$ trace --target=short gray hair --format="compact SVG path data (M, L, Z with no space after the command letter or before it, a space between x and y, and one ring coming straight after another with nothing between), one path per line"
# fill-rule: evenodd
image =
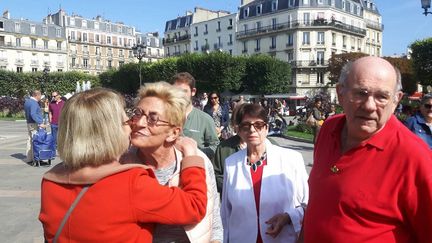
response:
M345 87L346 80L347 80L352 69L352 68L354 61L349 61L342 67L340 75L338 80L338 84L342 86L344 91L346 86ZM396 76L396 92L401 91L402 89L401 73L399 69L392 64L390 63L392 66L395 72Z

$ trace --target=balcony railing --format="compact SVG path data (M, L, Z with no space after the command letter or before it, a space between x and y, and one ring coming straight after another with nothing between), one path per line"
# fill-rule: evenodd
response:
M231 25L227 27L227 30L229 30L233 29L233 26Z
M45 48L44 46L37 47L33 46L30 44L22 44L18 46L17 47L16 43L8 42L0 42L0 47L8 48L13 49L24 50L35 51L33 50L42 51L54 52L59 53L59 52L63 53L66 53L66 49L58 49L57 46L53 47L49 47Z
M43 66L50 66L50 61L44 61L43 64Z
M302 60L292 61L290 62L291 66L295 68L306 67L327 67L328 65L328 61L323 59L318 59L316 60Z
M210 50L210 48L208 44L204 44L206 45L201 46L201 51L206 52L204 51Z
M24 63L24 59L15 59L15 64L18 65L23 65Z
M190 40L191 36L190 34L186 34L186 35L177 36L172 38L163 38L163 44L166 44L179 42L183 41Z
M39 66L39 60L31 60L31 66Z
M329 21L326 19L317 19L312 21L294 21L282 23L274 25L262 26L258 28L240 31L236 32L237 39L249 38L261 35L265 35L271 33L280 32L292 29L305 28L329 28L338 30L346 32L352 34L364 37L366 34L366 30L361 28L346 24L342 23L343 22L333 20Z
M384 25L379 23L380 22L377 22L369 20L365 20L366 24L366 27L381 31L385 30L384 29Z

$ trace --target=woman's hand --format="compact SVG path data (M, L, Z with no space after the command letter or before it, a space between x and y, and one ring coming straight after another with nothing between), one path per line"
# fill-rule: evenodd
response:
M182 152L183 156L189 156L198 155L198 149L196 141L190 138L186 137L178 137L178 138L176 141L175 147Z
M281 231L284 226L288 224L291 224L291 220L288 214L286 213L281 213L275 215L267 221L264 223L269 224L269 226L266 231L266 234L270 235L272 238L276 238Z

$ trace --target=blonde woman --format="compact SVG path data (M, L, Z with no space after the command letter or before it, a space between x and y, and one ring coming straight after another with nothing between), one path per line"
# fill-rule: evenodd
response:
M128 149L130 131L129 122L124 110L124 100L115 92L100 87L76 94L65 104L60 117L58 137L58 151L63 162L57 165L45 174L42 181L41 196L41 208L39 219L43 225L45 239L49 242L151 242L154 223L177 224L193 224L201 221L205 213L207 196L203 160L197 156L196 144L185 143L181 145L184 156L179 180L183 187L183 191L175 187L163 187L155 180L153 171L147 167L137 164L121 165L118 158ZM66 216L71 209L71 215Z
M122 162L128 163L137 161L154 169L157 178L160 184L170 187L179 185L180 168L183 166L182 161L183 154L174 147L175 142L180 139L185 139L180 136L185 119L186 109L190 104L190 100L182 89L173 86L165 82L157 82L141 88L138 95L139 100L131 117L132 125L131 142L132 146L127 155L123 156ZM200 151L199 155L205 160L208 193L207 210L205 218L199 223L194 225L173 226L160 224L155 227L154 242L201 242L205 243L212 242L221 242L223 237L222 223L220 216L219 197L217 191L215 177L213 167L209 159Z

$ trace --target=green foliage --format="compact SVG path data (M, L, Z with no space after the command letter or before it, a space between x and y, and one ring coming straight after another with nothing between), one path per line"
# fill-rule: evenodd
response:
M222 92L226 90L239 91L246 89L250 92L260 94L267 94L288 92L288 85L290 81L290 67L288 63L266 56L240 57L233 57L227 53L219 52L212 52L208 54L200 54L196 53L183 55L179 57L165 59L159 62L151 63L141 63L142 83L149 83L162 80L169 81L172 76L178 72L189 72L194 76L197 82L196 84L198 91L213 91ZM112 88L126 94L134 95L138 89L139 83L139 63L129 63L121 67L117 70L110 70L99 75L102 86Z
M289 64L285 62L278 60L266 55L255 55L245 59L246 67L246 74L243 79L243 88L248 91L252 93L265 94L284 93L289 91L289 87L291 75L291 68Z
M58 91L62 94L65 94L69 92L74 92L76 88L76 82L78 81L81 83L88 80L92 82L92 87L100 86L99 77L78 72L52 72L45 75L41 72L27 73L17 73L10 71L0 70L0 96L23 97L29 94L29 92L36 89L43 90L45 94L49 94L53 91Z
M179 72L189 72L194 76L197 82L196 86L198 90L213 90L218 92L222 92L225 90L237 90L242 86L240 81L244 74L245 70L245 64L241 58L233 57L227 53L219 52L212 52L208 54L188 54L180 57L177 62L177 67Z
M350 61L353 61L357 59L362 57L367 56L367 54L358 52L350 52L352 53L333 54L329 61L328 69L329 73L329 78L332 84L336 84L337 83L343 66Z
M416 41L409 47L413 50L411 55L413 62L414 73L422 85L426 86L428 85L432 85L432 38L427 38L427 39Z
M384 57L389 62L400 70L401 74L402 82L403 92L410 94L414 93L417 89L417 85L416 81L414 77L414 72L411 59L404 58L400 58Z

